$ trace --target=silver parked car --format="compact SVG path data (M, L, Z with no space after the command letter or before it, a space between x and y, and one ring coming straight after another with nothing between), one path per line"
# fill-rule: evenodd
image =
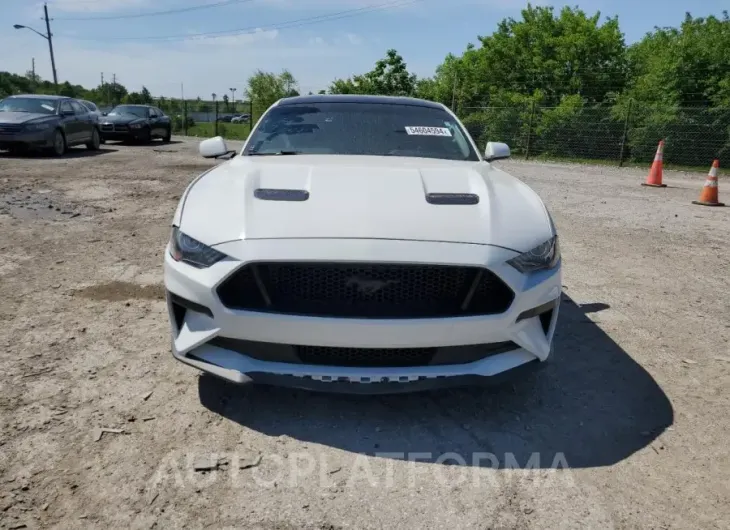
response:
M103 115L103 114L95 103L85 100L80 99L76 101L78 101L83 105L89 110L89 114L97 118L97 122Z

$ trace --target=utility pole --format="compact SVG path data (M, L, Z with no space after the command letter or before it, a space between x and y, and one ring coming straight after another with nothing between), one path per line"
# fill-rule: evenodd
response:
M214 105L214 135L217 136L218 134L218 103L216 99L216 94L212 92L212 98Z
M36 88L36 84L35 65L35 59L33 56L32 61L32 71L31 69L32 77L32 85L34 91Z
M228 90L230 90L232 95L231 100L233 107L233 111L235 114L235 94L236 88L231 88Z
M112 82L106 84L106 88L107 104L112 106L115 104L114 97L116 93L116 74L112 74Z
M49 48L52 68L53 74L54 84L57 88L58 84L53 47L52 40L52 36L49 19L48 12L47 3L44 3L44 12L45 20L47 31L47 39L49 44Z

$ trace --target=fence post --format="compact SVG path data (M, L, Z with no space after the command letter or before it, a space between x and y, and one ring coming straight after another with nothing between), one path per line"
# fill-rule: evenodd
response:
M218 136L218 102L216 99L214 102L214 136Z
M531 140L535 110L535 101L533 100L531 104L531 109L529 117L528 126L528 132L526 150L525 159L528 160L530 152Z
M619 163L619 167L622 167L624 159L625 147L626 142L629 123L633 99L630 98L628 102L627 109L624 126L620 152Z
M249 98L249 115L250 113L249 122L249 132L253 131L252 130L254 117L253 114L253 103L252 98Z
M187 104L185 100L182 101L183 109L182 117L183 119L183 132L184 136L187 136L188 132L187 127Z

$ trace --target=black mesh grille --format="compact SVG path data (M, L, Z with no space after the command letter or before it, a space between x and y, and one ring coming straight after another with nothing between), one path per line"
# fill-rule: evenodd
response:
M357 367L407 367L428 365L436 352L436 348L398 348L400 349L331 347L315 346L297 346L297 355L303 364Z
M351 318L430 318L502 313L508 309L515 295L506 284L490 271L480 268L433 265L308 263L281 263L250 264L238 270L218 288L218 294L223 304L228 308L316 316Z
M12 134L20 132L23 128L23 125L13 124L4 124L0 126L0 135L5 134Z

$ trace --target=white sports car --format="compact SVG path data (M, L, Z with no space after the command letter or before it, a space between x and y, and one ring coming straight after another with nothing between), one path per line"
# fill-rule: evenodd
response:
M163 266L174 358L200 370L237 383L251 382L339 392L387 393L493 381L522 369L540 366L550 357L561 295L561 260L555 226L545 205L530 187L491 164L511 154L506 144L488 143L483 158L460 120L442 104L413 98L317 95L282 99L270 107L257 123L237 157L219 136L200 143L202 157L227 159L195 179L183 193L175 214Z

